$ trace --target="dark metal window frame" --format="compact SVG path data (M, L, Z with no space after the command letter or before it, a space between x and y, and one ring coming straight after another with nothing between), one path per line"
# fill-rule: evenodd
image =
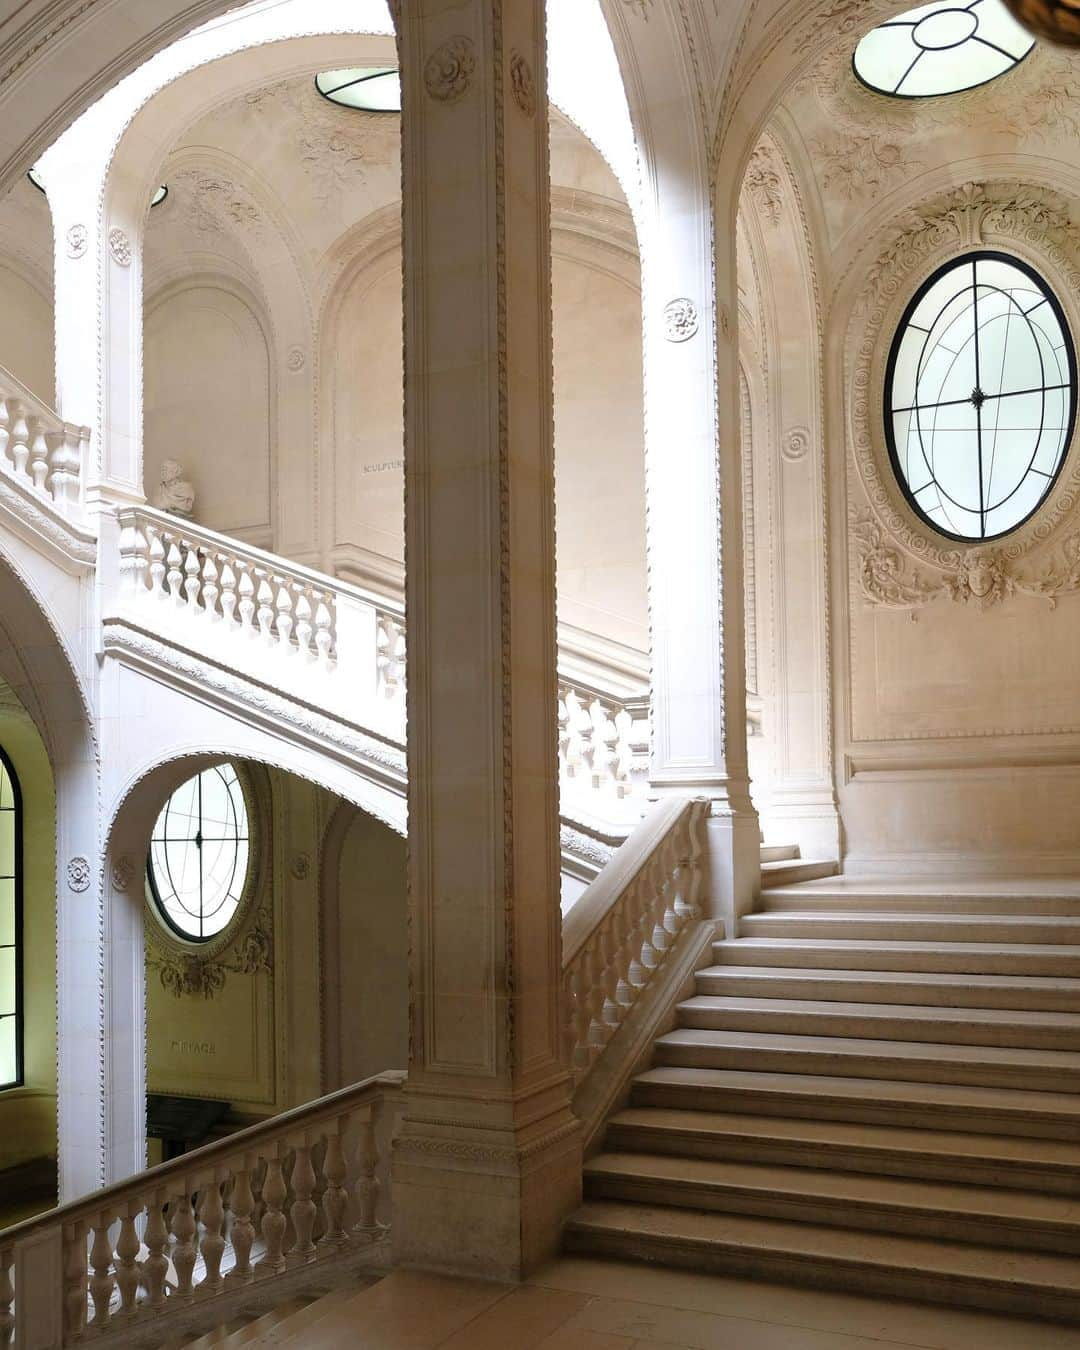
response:
M1050 285L1033 266L1017 256L997 250L979 249L957 256L939 266L920 286L907 305L893 335L885 372L883 395L883 421L891 468L907 503L922 523L937 534L963 544L978 545L1006 537L1022 527L1041 509L1057 484L1069 456L1076 427L1077 399L1077 357L1072 335L1065 312ZM927 292L945 276L966 265L972 265L973 286L977 284L975 266L980 260L1005 262L1028 276L1053 311L1063 334L1069 369L1069 406L1064 447L1057 466L1033 509L1006 530L977 537L950 532L929 518L918 503L903 472L895 439L893 420L895 411L892 398L895 370L902 342L909 328L910 320ZM1042 385L1041 391L1059 387ZM978 344L977 327L974 341Z
M0 1092L24 1086L25 1080L24 1049L24 927L23 804L21 785L13 764L6 751L0 746L0 759L12 785L14 824L14 939L16 986L15 992L16 1054L16 1072L14 1080L0 1084Z
M945 98L972 91L1012 73L1031 53L1037 45L1034 40L1023 55L1017 57L1003 48L978 38L977 33L945 47L922 50L947 51L954 50L974 40L992 47L1010 60L1012 64L1007 68L973 84L968 84L958 88L929 94L915 93L907 94L900 92L900 87L914 68L923 53L907 68L894 89L889 90L872 83L861 75L856 64L857 43L851 58L852 71L859 84L878 96L909 101L930 98ZM917 22L906 23L901 15L876 25L874 29L888 27L917 26ZM982 0L971 0L968 4L941 4L940 11L973 9ZM934 16L926 15L924 19Z

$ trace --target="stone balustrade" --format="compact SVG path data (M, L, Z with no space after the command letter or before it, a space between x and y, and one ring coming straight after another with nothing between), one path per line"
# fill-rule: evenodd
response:
M706 800L668 798L660 800L564 918L563 939L566 1033L575 1084L584 1080L643 993L657 980L684 927L701 917L699 901L704 874L703 833L709 806Z
M389 1157L406 1075L391 1071L274 1118L0 1233L0 1347L68 1346L140 1326L160 1328L161 1342L169 1336L159 1319L205 1303L301 1267L382 1251L389 1226L380 1218L390 1211L380 1192L389 1185Z
M642 796L647 786L649 765L649 741L648 698L621 699L580 683L572 683L560 677L558 714L559 736L559 761L564 790L584 787L619 801Z
M32 490L34 494L69 517L81 513L90 435L89 428L66 423L7 371L0 367L0 472Z

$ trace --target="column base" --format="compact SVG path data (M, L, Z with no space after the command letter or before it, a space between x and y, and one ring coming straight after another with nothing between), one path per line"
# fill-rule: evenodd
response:
M580 1204L582 1180L581 1124L567 1107L556 1119L544 1120L542 1132L487 1129L444 1121L406 1120L394 1147L392 1168L393 1238L394 1263L468 1277L516 1283L559 1253L564 1220Z
M706 825L706 844L709 867L709 885L706 897L709 917L723 920L726 937L738 937L741 919L752 911L761 887L761 843L759 819L746 792L737 797L714 801Z

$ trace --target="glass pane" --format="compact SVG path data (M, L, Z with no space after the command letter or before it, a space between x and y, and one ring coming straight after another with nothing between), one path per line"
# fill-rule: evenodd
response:
M17 1007L16 964L16 953L13 947L2 947L0 951L0 1015L14 1014Z
M10 1085L16 1082L18 1063L16 1053L16 1038L17 1026L15 1017L0 1017L0 1085Z
M16 815L15 811L0 811L0 876L11 877L15 875L16 859L15 855Z
M15 804L14 793L9 773L5 765L0 760L0 810L7 810L14 809Z
M15 879L0 879L0 947L15 944Z

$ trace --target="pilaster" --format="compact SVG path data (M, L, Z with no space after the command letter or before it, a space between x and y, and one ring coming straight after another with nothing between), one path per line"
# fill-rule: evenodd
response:
M412 999L408 1105L392 1168L396 1256L404 1262L484 1277L518 1278L557 1249L561 1221L578 1200L581 1171L580 1130L572 1114L562 1022L558 836L549 193L543 0L413 0L402 12L408 658L409 858Z

